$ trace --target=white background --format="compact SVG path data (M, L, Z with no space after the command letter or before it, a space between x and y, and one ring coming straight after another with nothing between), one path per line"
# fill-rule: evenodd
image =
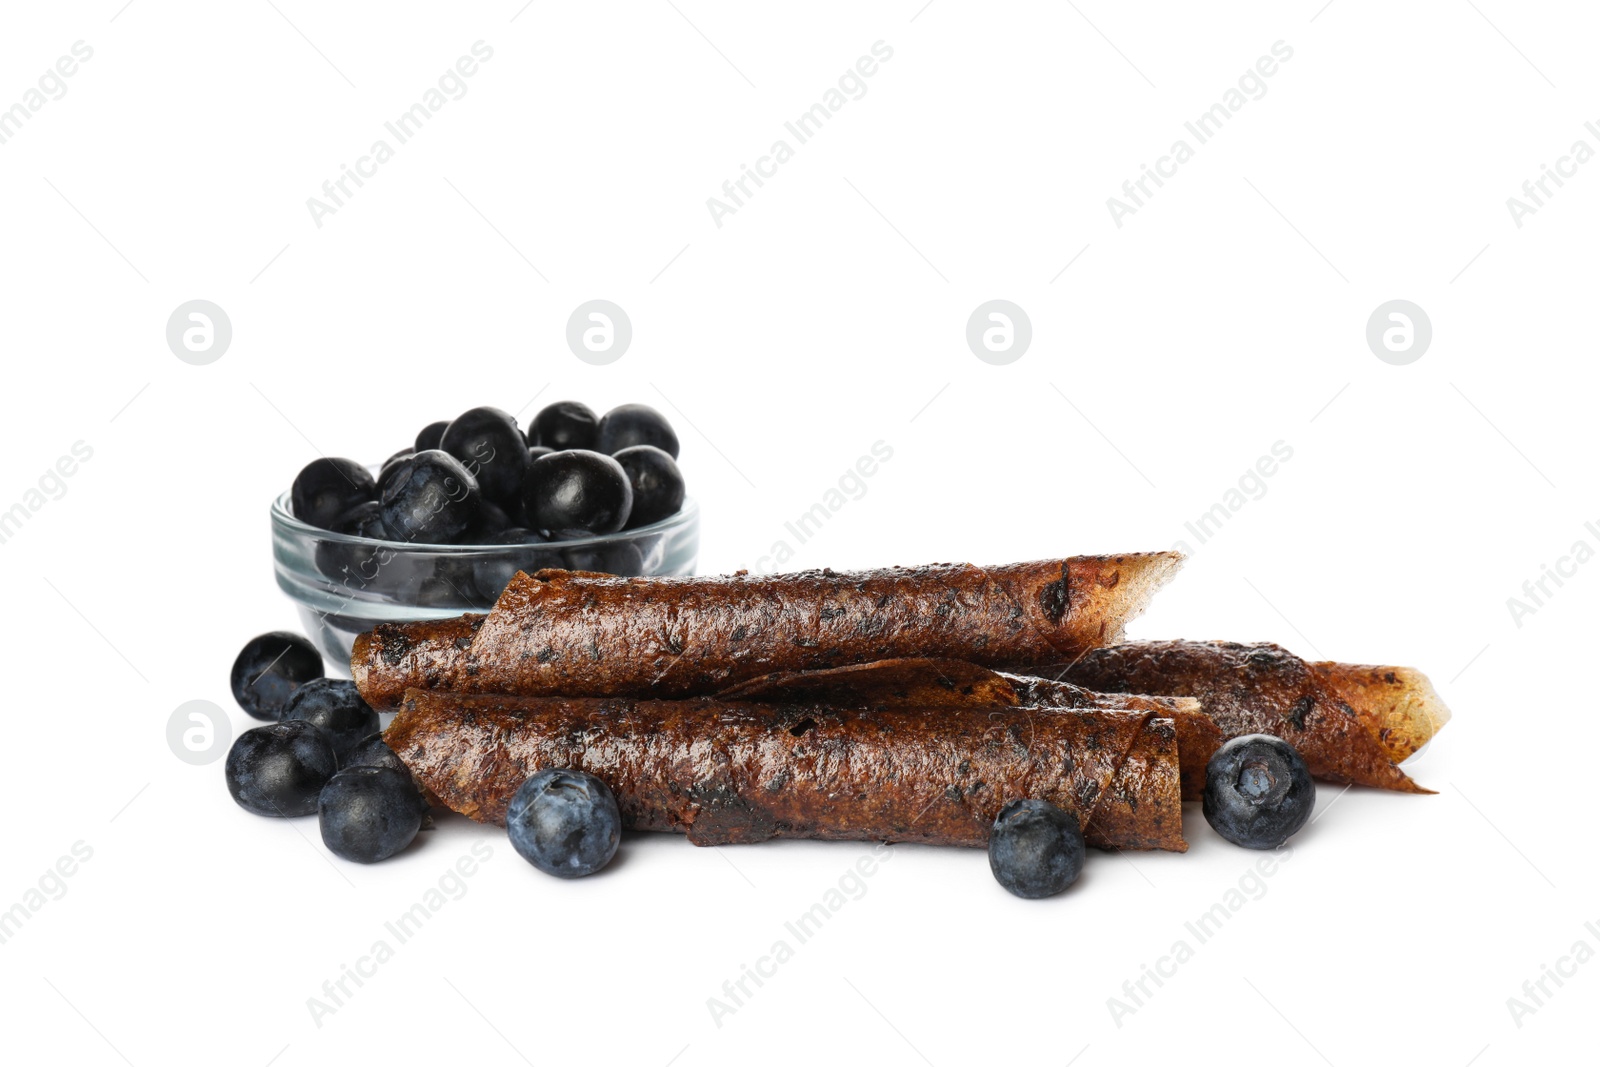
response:
M100 2L6 7L0 32L0 107L15 103L79 39L94 56L0 151L6 433L0 511L81 440L94 454L0 551L6 625L8 798L0 908L18 902L80 840L93 854L0 950L1 1039L12 1062L298 1064L401 1055L408 1061L698 1063L1209 1062L1503 1064L1589 1057L1600 964L1586 964L1518 1027L1506 999L1595 933L1593 639L1600 563L1585 564L1518 626L1506 601L1595 532L1593 263L1600 163L1589 164L1518 229L1505 202L1600 119L1594 15L1580 6L1471 2L1177 5L808 4L349 4ZM1436 797L1322 787L1319 819L1219 936L1199 946L1183 927L1238 885L1258 857L1224 844L1191 809L1189 854L1094 855L1074 891L1041 904L1008 898L977 851L906 847L720 1027L706 1007L870 848L800 842L700 851L673 837L629 839L614 871L573 885L540 877L494 831L451 818L397 860L366 868L328 858L310 821L261 821L229 803L219 763L190 767L168 751L164 725L179 703L205 698L231 710L227 668L245 639L297 621L270 574L267 504L317 452L380 460L428 422L486 402L522 413L567 398L656 404L678 424L691 491L705 506L701 572L749 567L879 439L894 455L790 566L990 561L1191 544L1193 558L1133 633L1278 641L1307 657L1412 665L1430 673L1456 718L1413 768ZM305 205L481 39L495 52L454 100L319 229ZM1294 57L1120 230L1105 205L1281 39ZM480 841L494 852L428 926L318 1028L306 1002ZM894 57L720 229L705 205L881 39ZM562 336L573 307L599 296L629 311L634 345L610 367L581 364ZM1033 346L1008 367L980 363L963 341L967 316L992 297L1027 309ZM198 297L227 309L235 339L212 366L180 363L163 338L171 310ZM1373 308L1401 297L1431 316L1433 346L1409 367L1380 363L1363 338ZM1280 440L1294 456L1203 546L1184 530ZM1195 955L1118 1026L1106 1002L1183 937Z

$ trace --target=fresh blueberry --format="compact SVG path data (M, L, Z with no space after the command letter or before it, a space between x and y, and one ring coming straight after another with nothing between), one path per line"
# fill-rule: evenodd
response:
M339 770L322 790L317 805L320 832L325 845L336 855L355 862L372 863L386 859L404 849L416 836L421 827L426 808L409 772L378 766L358 766Z
M242 709L255 718L271 721L278 720L291 695L301 686L324 676L324 663L318 650L305 638L291 632L271 632L253 638L244 646L233 663L230 679L233 694Z
M454 541L458 544L478 544L491 543L490 539L512 528L515 524L504 509L485 499L480 505L478 515L472 522Z
M231 795L241 807L256 814L281 817L296 817L316 812L319 793L337 771L337 759L329 740L311 723L298 721L284 721L248 730L233 743L225 763L225 777Z
M474 577L475 561L467 554L439 554L429 563L427 573L423 574L410 596L415 604L420 607L449 608L463 611L482 606Z
M639 546L631 541L619 541L578 545L563 551L564 566L570 570L625 576L641 576L645 573L644 556Z
M1231 739L1219 748L1207 765L1202 808L1206 820L1222 837L1237 845L1254 849L1274 849L1307 823L1315 803L1315 785L1305 763L1291 743L1267 734L1250 734Z
M522 528L511 528L488 540L484 544L507 546L526 546L525 549L496 553L495 557L477 560L474 565L474 583L482 602L493 604L519 570L530 573L547 568L563 568L567 566L561 554L552 549L543 548L544 539L538 532Z
M443 434L439 448L457 458L477 479L483 498L503 506L513 506L519 499L529 460L525 438L511 415L495 407L478 407L465 412L452 422Z
M481 500L477 481L456 458L441 450L425 450L402 461L383 495L383 524L393 538L401 541L436 544L448 542L465 530L477 515Z
M580 402L562 401L547 406L536 415L530 425L528 436L530 444L544 446L557 451L572 449L591 449L595 447L599 421L593 410Z
M512 798L507 813L508 836L516 851L541 871L563 878L576 878L596 873L612 859L620 843L621 819L616 800L608 787L595 776L579 771L544 769L523 782Z
M404 762L384 740L381 733L374 733L353 747L341 763L341 769L348 769L354 767L381 767L403 771L409 775L411 772Z
M1036 798L1011 801L998 814L992 829L988 852L992 872L999 883L1014 895L1028 899L1038 899L1060 893L1078 879L1085 860L1085 843L1077 817L1052 804Z
M377 498L381 499L383 492L395 473L399 468L400 462L414 454L414 449L408 447L397 452L384 462L375 478Z
M616 452L613 457L627 474L633 494L633 501L626 527L633 528L648 525L674 515L681 509L685 496L685 482L673 457L662 449L651 445L634 445Z
M354 536L381 537L382 531L382 505L377 500L361 502L348 510L331 524L328 528L331 532Z
M318 728L328 739L341 763L354 746L380 729L378 715L361 697L353 681L338 679L320 679L301 686L290 698L283 712L282 721L305 721Z
M418 434L414 443L414 451L419 452L438 449L445 431L449 424L446 420L427 424Z
M573 449L542 456L530 466L525 489L524 508L532 526L560 537L568 537L612 533L623 528L631 511L633 494L626 472L614 458L593 451Z
M359 503L377 498L376 485L372 474L363 466L351 460L324 457L313 461L301 470L291 489L291 505L295 517L312 526L326 529L343 514Z
M621 405L609 411L600 419L597 430L597 451L614 455L624 449L639 445L653 445L666 452L675 460L679 454L679 440L669 422L656 410L646 405L634 403Z

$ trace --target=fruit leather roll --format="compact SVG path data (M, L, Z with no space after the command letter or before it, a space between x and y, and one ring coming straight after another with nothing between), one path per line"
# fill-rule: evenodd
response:
M980 706L896 707L866 710L805 703L772 704L705 697L671 701L618 698L520 697L411 689L383 737L437 801L478 821L503 824L510 799L524 780L543 768L579 769L600 777L615 793L625 828L684 833L698 846L756 842L776 837L928 843L983 847L1001 806L1017 797L1045 799L1078 816L1088 843L1102 848L1183 850L1178 749L1173 722L1152 712Z
M965 662L922 658L906 658L814 671L774 673L733 686L717 694L723 698L774 703L809 702L874 711L890 707L932 709L951 707L1042 707L1085 710L1149 712L1174 723L1179 752L1182 798L1201 799L1207 763L1224 739L1221 730L1194 698L1096 692L1067 682L995 671Z
M1420 749L1447 723L1450 714L1424 675L1409 668L1305 661L1276 645L1181 641L1140 641L1092 650L1066 666L1041 672L1096 690L1195 697L1227 738L1260 731L1282 737L1297 748L1314 777L1418 794L1432 792L1417 784L1397 765Z
M1125 624L1182 562L1176 552L1084 557L992 567L946 564L856 572L814 571L768 576L626 578L555 570L516 575L488 615L433 622L386 624L356 638L351 671L365 699L375 707L392 707L409 687L526 695L673 697L713 694L725 687L769 672L814 669L899 657L941 657L1012 666L1058 662L1120 638Z

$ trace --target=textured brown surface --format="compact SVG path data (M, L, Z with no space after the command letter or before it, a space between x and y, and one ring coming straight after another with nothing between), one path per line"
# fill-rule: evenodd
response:
M447 806L481 822L503 823L510 797L525 778L546 767L588 770L614 790L627 828L685 833L696 844L748 843L779 837L917 842L980 847L986 845L993 820L1005 802L1022 797L1046 799L1079 816L1088 843L1105 848L1183 850L1177 740L1172 722L1149 712L951 706L844 709L801 703L774 705L705 697L676 701L474 695L410 689L384 737L428 790Z
M1260 731L1279 736L1296 746L1314 776L1335 782L1359 784L1400 791L1428 793L1396 765L1433 737L1450 716L1424 675L1408 668L1307 662L1275 645L1222 642L1160 641L1134 642L1091 651L1069 665L1040 672L1097 690L1196 697L1227 738Z
M355 641L350 669L363 695L374 707L392 707L409 687L526 695L673 697L704 695L771 671L818 669L904 656L939 657L1018 667L1061 661L1120 638L1123 628L1182 561L1176 552L1084 557L982 568L963 563L857 572L810 571L776 576L625 578L561 571L516 575L487 617L379 626Z
M1064 682L1001 672L959 661L907 658L809 672L779 672L741 683L718 694L721 698L779 703L805 701L866 709L889 707L1004 706L1033 706L1088 710L1148 711L1173 722L1178 737L1183 799L1199 799L1203 793L1206 764L1223 739L1221 730L1193 698L1096 692Z

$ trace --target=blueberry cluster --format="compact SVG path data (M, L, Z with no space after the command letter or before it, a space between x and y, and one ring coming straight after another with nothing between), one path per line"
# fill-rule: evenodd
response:
M323 841L334 854L354 862L373 863L400 852L415 838L427 815L427 806L411 773L379 735L379 716L360 696L353 682L324 678L322 658L308 641L292 633L272 632L252 639L237 656L231 675L232 692L245 712L270 723L245 732L233 743L225 763L226 784L235 801L246 810L268 817L297 817L317 813Z
M386 459L376 476L356 461L334 458L316 459L299 473L290 492L293 515L314 527L367 540L424 546L469 545L529 546L509 563L435 563L429 574L388 576L410 581L423 604L446 604L459 599L493 601L515 571L553 567L632 575L644 573L646 561L638 543L561 544L648 526L675 515L685 503L685 484L676 462L680 443L670 423L657 411L643 404L624 404L600 416L583 404L564 400L541 409L524 432L510 414L493 407L472 408L452 421L429 424L408 447ZM318 553L318 568L335 581L374 580L393 550L329 542Z

